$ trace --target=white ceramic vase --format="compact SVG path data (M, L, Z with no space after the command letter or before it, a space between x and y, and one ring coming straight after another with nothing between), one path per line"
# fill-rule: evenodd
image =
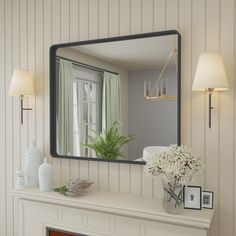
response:
M40 191L45 192L51 191L52 189L52 166L47 160L47 158L44 158L44 162L41 166L40 164L38 175L39 175L39 187Z
M27 186L32 187L38 186L39 181L38 180L38 169L42 162L42 155L39 149L35 147L35 140L34 142L33 140L32 145L26 152L25 157L25 172L27 179L26 184Z

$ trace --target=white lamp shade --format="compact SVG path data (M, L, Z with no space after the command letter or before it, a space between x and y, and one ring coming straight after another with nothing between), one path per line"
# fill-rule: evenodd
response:
M192 89L192 90L197 91L206 91L206 89L211 88L215 90L216 91L228 90L228 83L226 74L222 58L220 54L212 53L202 53L199 58L199 59L193 84Z
M35 93L32 77L31 73L27 70L22 70L14 70L12 79L10 85L9 92L7 93L11 96L30 95L34 95Z

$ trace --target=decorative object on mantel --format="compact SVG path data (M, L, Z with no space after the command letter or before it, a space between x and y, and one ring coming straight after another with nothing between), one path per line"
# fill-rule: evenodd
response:
M185 186L184 189L184 208L187 209L197 210L201 210L202 206L202 191L201 186Z
M25 176L24 172L19 168L21 167L16 167L16 187L14 187L18 190L19 190L25 189L26 185L25 187Z
M183 207L183 186L191 183L193 179L193 175L203 169L203 163L200 157L194 155L190 149L183 145L179 146L175 145L171 145L169 148L163 151L158 154L152 159L146 163L145 170L147 174L152 176L161 175L162 177L164 193L163 202L163 207L168 213L175 214L181 214Z
M45 192L51 191L52 189L52 165L48 162L47 158L44 158L44 163L41 165L40 165L38 173L39 179L39 187L40 191Z
M208 110L209 114L209 123L208 125L210 129L211 127L211 111L213 108L211 104L211 97L213 92L216 91L224 91L229 89L226 72L224 67L223 60L220 54L212 53L203 53L200 55L192 88L193 91L205 91L208 93L209 99L209 106Z
M14 70L12 78L10 85L9 92L9 96L18 96L20 97L21 111L21 123L23 126L23 111L33 110L31 109L33 108L27 108L23 107L23 99L28 96L34 95L35 93L34 85L31 73L28 70L24 69L16 69L18 70Z
M202 191L202 207L208 209L213 209L214 196L214 192L210 191Z
M120 121L115 121L110 129L107 130L103 130L101 133L97 134L96 131L90 130L96 135L92 136L89 136L89 142L88 144L84 144L85 147L88 147L92 149L96 152L97 157L104 158L102 159L112 160L120 158L118 157L123 157L123 155L121 151L122 146L132 140L132 136L124 136L120 134L120 129L122 125Z
M67 196L77 196L83 193L85 193L88 188L89 187L94 183L87 180L81 180L80 178L76 178L76 179L71 180L65 185L61 187L57 188L54 189L54 191L58 192Z
M33 187L38 186L39 182L38 175L39 166L41 165L42 161L42 155L39 149L37 148L36 147L35 141L32 141L32 146L26 151L25 158L25 173L27 178L26 185L30 187Z

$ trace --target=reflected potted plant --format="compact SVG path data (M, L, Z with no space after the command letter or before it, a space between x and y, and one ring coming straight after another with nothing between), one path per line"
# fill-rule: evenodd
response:
M145 171L147 175L156 176L161 174L164 192L164 196L162 204L164 209L169 213L174 214L181 214L183 207L183 187L192 183L193 177L197 172L201 171L204 167L202 160L200 157L192 153L191 149L184 145L179 146L175 145L171 145L169 148L159 153L152 159L147 162L145 167Z
M115 121L110 129L106 130L103 130L101 133L97 134L96 131L92 130L93 135L90 135L88 144L85 144L82 146L90 148L96 152L96 156L103 159L112 160L118 159L124 156L121 150L122 146L132 140L134 138L131 136L125 136L121 135L120 129L122 125L120 121Z

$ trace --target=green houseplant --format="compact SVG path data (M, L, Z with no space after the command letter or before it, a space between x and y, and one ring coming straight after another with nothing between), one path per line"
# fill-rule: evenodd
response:
M106 130L104 130L100 133L98 135L95 131L91 130L94 135L90 135L89 138L89 142L88 144L84 144L83 146L88 147L94 150L95 151L97 156L101 158L109 160L114 160L124 156L121 150L122 146L132 140L132 136L124 136L120 134L120 129L122 125L120 121L115 121L110 129Z

